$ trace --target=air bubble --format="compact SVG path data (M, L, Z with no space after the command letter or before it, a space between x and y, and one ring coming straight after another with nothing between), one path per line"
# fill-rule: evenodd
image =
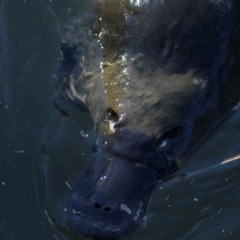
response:
M87 138L88 136L88 134L87 134L82 130L81 129L80 133L83 138Z

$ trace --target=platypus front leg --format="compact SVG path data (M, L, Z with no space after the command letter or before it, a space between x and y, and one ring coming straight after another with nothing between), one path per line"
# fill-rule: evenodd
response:
M69 114L61 106L60 102L63 101L72 104L84 112L89 112L87 105L85 103L84 94L80 94L76 90L76 85L79 85L79 81L84 82L85 78L84 69L82 65L81 65L79 61L82 57L80 52L75 44L64 43L61 44L60 49L62 56L59 60L58 69L53 75L53 79L55 90L53 101L54 106L59 110L62 114L67 116Z

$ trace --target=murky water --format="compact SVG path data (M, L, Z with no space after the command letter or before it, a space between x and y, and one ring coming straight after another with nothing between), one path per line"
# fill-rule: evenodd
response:
M66 223L64 213L64 202L70 186L74 184L86 166L90 157L93 131L93 123L91 117L70 106L66 106L70 116L64 118L52 105L52 91L51 75L55 71L60 53L58 49L64 29L72 21L72 17L82 13L87 10L92 1L58 0L2 0L0 18L1 34L0 95L0 224L0 240L11 239L23 240L34 239L87 239L66 229ZM178 174L182 177L157 185L150 208L147 226L126 239L239 239L240 231L239 225L240 219L240 161L236 160L225 164L219 164L226 159L240 153L240 115L237 111L223 126L215 131L188 160Z

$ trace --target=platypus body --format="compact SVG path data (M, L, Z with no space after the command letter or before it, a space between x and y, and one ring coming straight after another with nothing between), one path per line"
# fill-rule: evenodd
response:
M229 0L95 0L93 11L84 18L89 20L87 26L74 26L67 33L61 45L62 56L59 62L59 67L53 77L55 87L54 104L63 114L68 115L61 104L62 100L78 107L81 111L90 113L94 119L96 141L91 161L88 168L72 189L67 198L65 209L67 220L74 230L86 236L96 239L117 239L127 236L140 226L146 218L147 210L156 181L176 172L185 157L189 154L217 122L225 116L239 101L239 31L239 3Z

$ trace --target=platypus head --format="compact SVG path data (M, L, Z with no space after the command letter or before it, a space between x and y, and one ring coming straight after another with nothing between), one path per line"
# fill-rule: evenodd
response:
M166 157L158 151L155 142L147 135L139 131L131 131L125 128L121 128L116 130L114 134L104 134L99 137L96 144L97 152L93 154L91 161L87 169L73 188L67 199L65 211L69 222L72 228L86 236L97 239L116 239L121 238L131 233L145 221L147 210L157 179L162 177L175 171L178 167L176 163L168 161Z
M73 188L67 198L65 209L67 220L72 228L83 235L96 239L117 239L127 236L141 225L146 218L146 213L156 182L177 170L178 166L173 160L185 156L195 147L205 134L226 111L229 101L225 101L226 92L224 82L232 67L227 56L227 48L232 24L232 9L230 1L188 0L151 1L97 0L96 22L90 31L76 29L68 34L61 48L62 52L59 69L53 77L57 89L55 98L73 104L83 111L89 111L96 125L102 121L101 117L106 108L114 109L126 124L119 126L113 132L97 131L96 150L87 169ZM55 105L63 114L67 114L55 100Z

